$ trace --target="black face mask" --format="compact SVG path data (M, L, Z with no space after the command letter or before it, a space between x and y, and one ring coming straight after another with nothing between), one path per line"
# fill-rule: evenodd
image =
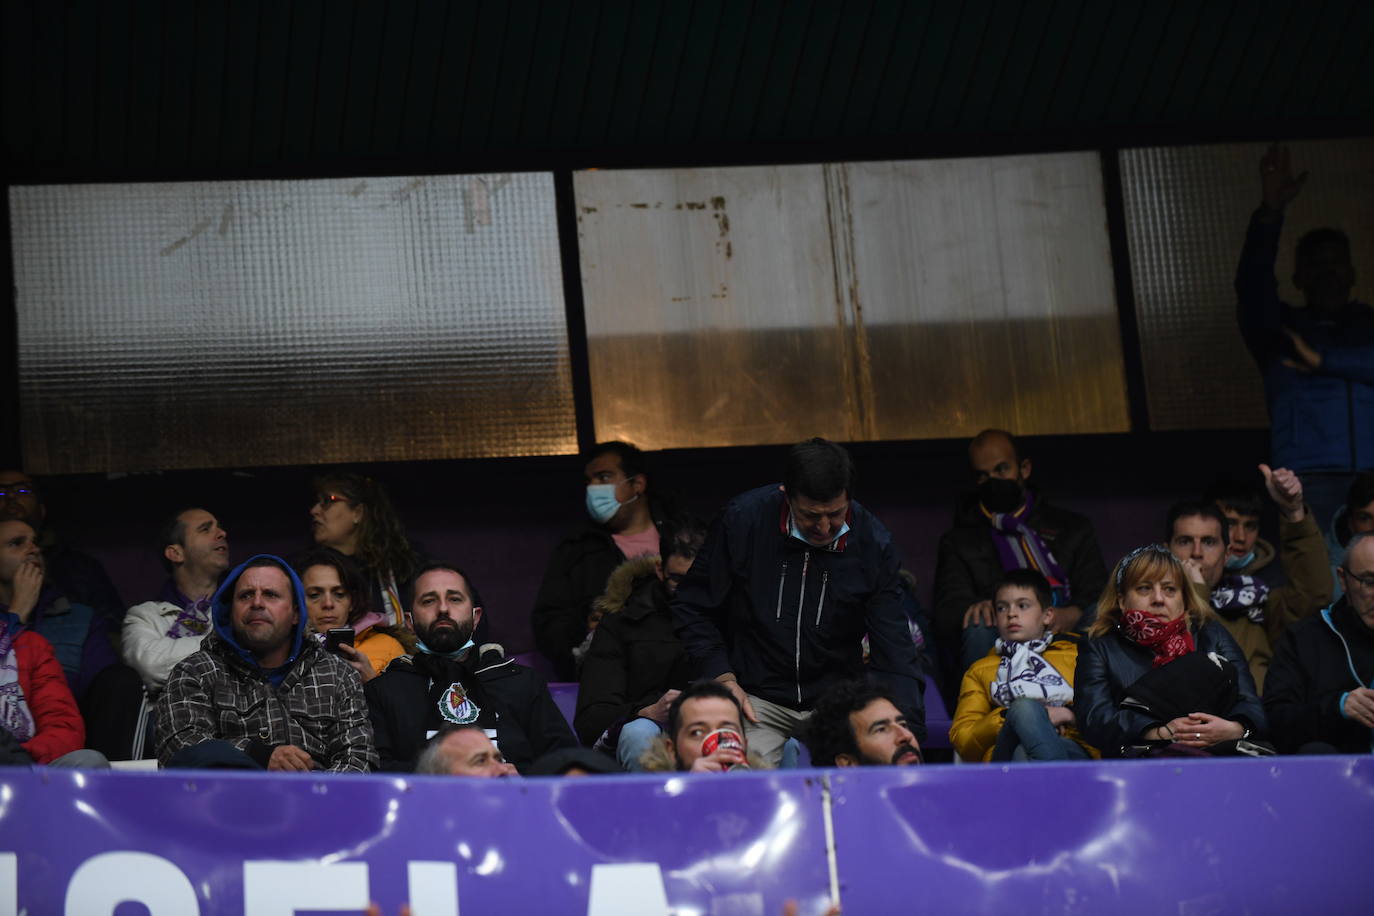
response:
M1013 512L1022 505L1024 497L1022 488L1019 481L989 477L977 486L976 491L979 501L988 511L998 514Z

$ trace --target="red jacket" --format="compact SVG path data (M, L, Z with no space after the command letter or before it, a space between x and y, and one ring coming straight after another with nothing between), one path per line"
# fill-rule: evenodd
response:
M38 633L28 630L21 633L13 643L17 661L19 683L35 724L35 736L21 745L37 763L46 764L84 746L85 734L84 723L62 668L49 641Z

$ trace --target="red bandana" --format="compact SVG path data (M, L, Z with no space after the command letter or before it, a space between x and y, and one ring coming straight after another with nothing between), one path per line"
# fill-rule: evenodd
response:
M1129 638L1152 651L1155 656L1151 667L1159 667L1195 650L1194 639L1188 629L1188 619L1186 614L1170 621L1159 615L1142 610L1124 610L1122 616L1122 628Z

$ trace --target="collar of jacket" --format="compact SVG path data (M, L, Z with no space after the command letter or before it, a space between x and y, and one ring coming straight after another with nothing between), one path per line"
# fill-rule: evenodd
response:
M202 641L201 648L217 657L221 662L239 674L266 681L275 669L266 669L244 658L235 647L224 639L217 630L211 628ZM325 651L316 640L311 639L304 642L298 654L281 667L286 669L278 688L286 688L296 683L303 672L313 666L316 659Z

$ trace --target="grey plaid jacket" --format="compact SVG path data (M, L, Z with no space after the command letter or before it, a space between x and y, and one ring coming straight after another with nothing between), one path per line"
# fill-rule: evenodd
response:
M326 770L365 772L376 768L378 760L360 678L356 671L307 637L295 662L279 686L274 688L258 668L250 666L214 632L205 637L201 649L180 662L173 670L157 703L157 742L159 763L164 766L178 750L212 739L224 739L265 766L273 747L289 744L302 748Z

